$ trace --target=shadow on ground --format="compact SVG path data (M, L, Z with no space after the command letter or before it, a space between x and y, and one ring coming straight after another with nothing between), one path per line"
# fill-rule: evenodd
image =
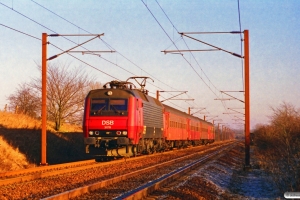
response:
M61 163L78 161L83 160L90 159L92 158L85 154L85 150L83 142L83 137L82 133L77 132L71 133L55 133L47 131L47 135L46 162L51 165L52 164L57 164ZM8 129L0 125L0 135L14 148L18 148L20 152L24 154L27 158L29 162L34 164L39 165L41 161L41 129Z

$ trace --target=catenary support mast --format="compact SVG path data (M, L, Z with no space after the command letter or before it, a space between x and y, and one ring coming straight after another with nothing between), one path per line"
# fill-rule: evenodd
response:
M249 32L248 30L244 30L244 58L245 68L244 72L245 74L245 166L246 168L250 167L250 75L249 52Z
M46 97L46 86L47 62L47 35L46 33L42 33L42 124L41 143L41 161L40 165L47 165L46 158L46 143L47 145L46 138L46 130L47 116Z

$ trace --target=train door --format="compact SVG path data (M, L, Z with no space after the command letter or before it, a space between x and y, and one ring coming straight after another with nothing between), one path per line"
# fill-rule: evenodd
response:
M137 99L137 106L136 104L137 113L136 113L137 115L136 120L137 128L137 132L138 138L142 138L142 134L144 129L143 111L143 104L141 99Z
M193 137L193 133L191 125L192 127L192 122L189 118L187 121L187 131L190 137L191 140Z
M193 138L191 131L189 129L190 119L186 119L185 126L184 128L187 133L189 139L192 140Z
M164 132L164 137L168 139L170 138L170 117L169 113L166 113L165 111L164 116L165 120L165 124L163 125L165 125Z

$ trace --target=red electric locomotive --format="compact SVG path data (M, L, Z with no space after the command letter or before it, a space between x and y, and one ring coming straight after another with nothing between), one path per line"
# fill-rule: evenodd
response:
M148 153L153 152L157 149L162 149L163 131L163 106L159 101L149 96L144 88L147 77L133 77L129 79L135 79L140 85L142 89L136 89L132 83L127 81L112 81L104 85L104 88L90 91L86 98L85 103L84 118L83 123L84 141L86 148L86 153L98 156L111 156L115 157L124 156L130 156L135 155L139 152ZM138 78L142 78L143 80L140 84L137 80Z
M190 145L196 145L202 143L212 142L214 140L213 129L213 125L198 118L192 116L164 104L147 94L147 90L144 89L146 81L148 77L132 77L125 81L112 81L105 84L103 88L90 91L86 98L85 103L83 126L84 140L86 153L90 154L96 157L116 157L133 156L142 153L146 154L176 147L184 147ZM130 82L127 81L133 79L142 87L138 89ZM137 79L142 79L141 83Z

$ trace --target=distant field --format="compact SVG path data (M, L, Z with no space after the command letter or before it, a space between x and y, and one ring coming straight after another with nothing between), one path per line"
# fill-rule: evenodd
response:
M15 170L20 169L37 166L41 160L41 120L37 120L21 114L15 114L7 112L0 112L0 172L3 171ZM54 164L89 159L84 152L83 136L82 135L81 127L64 124L62 127L62 132L56 132L53 128L54 124L48 121L47 126L47 163Z

